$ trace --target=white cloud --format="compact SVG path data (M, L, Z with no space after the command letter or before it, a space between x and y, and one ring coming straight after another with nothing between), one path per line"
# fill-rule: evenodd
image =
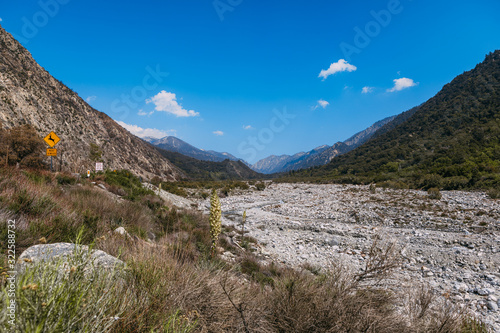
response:
M328 69L326 70L321 70L321 71L318 77L322 77L324 81L328 76L329 76L339 72L347 71L350 72L357 70L357 67L350 64L345 60L341 59L336 62L337 63L332 63Z
M175 130L171 130L165 131L157 129L149 128L143 128L136 125L130 125L125 123L121 121L116 121L118 124L127 130L131 133L141 138L148 137L158 138L162 138L171 135L176 135L176 131Z
M330 103L328 101L321 99L319 100L318 101L318 105L322 107L324 110Z
M96 100L97 98L97 96L90 96L86 98L86 102L89 103Z
M215 134L217 136L223 136L224 134L222 131L218 130L216 131L214 131L213 134Z
M386 90L389 92L401 91L402 90L411 87L415 86L419 83L414 82L412 79L406 78L402 78L398 79L394 79L393 81L394 83L394 87L390 89Z
M192 117L200 115L193 110L189 110L183 109L181 105L177 101L176 95L173 93L167 92L163 89L161 92L154 96L150 99L146 100L146 103L155 103L155 111L162 111L170 113L178 117Z
M374 87L373 87L366 86L362 88L362 92L363 94L370 93L374 91Z
M312 110L316 110L318 107L322 107L324 110L330 103L328 101L321 99L319 100L318 100L316 105L311 108Z
M144 109L140 109L137 114L141 116L149 116L154 113L154 110L150 112L146 112L142 110Z
M0 18L0 22L4 21L2 20L4 19Z
M243 129L248 130L252 130L255 128L250 125L245 125L247 126L243 126Z

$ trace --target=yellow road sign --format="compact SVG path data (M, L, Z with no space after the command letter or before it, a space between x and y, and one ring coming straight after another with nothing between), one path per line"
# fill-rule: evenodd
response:
M60 139L52 130L44 139L44 140L50 147L54 147L60 140Z
M53 148L47 148L47 152L46 155L49 156L57 156L57 149Z

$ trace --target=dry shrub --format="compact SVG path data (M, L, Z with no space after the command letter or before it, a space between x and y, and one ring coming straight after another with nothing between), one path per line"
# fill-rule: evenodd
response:
M41 170L29 170L21 171L14 168L1 168L0 173L0 208L9 211L14 219L18 220L16 237L19 252L26 247L36 244L39 238L45 237L49 243L60 242L73 242L80 229L84 227L83 243L89 243L119 226L125 226L136 234L145 237L147 231L153 231L157 228L156 219L151 210L144 204L122 200L118 202L114 196L90 185L68 186L59 185L54 174ZM0 223L0 235L6 234L6 223ZM0 246L3 250L6 246L6 243L0 240Z
M6 210L13 202L21 205L16 217L25 229L18 230L17 241L33 242L44 235L50 242L65 240L83 225L94 231L87 234L89 241L103 234L108 238L99 242L99 248L127 262L130 273L127 278L127 288L137 302L127 307L121 319L114 323L113 332L189 331L210 332L347 332L461 332L464 327L470 332L485 332L484 328L445 302L440 302L426 289L415 289L404 297L398 292L391 289L387 279L399 264L396 245L377 238L369 252L365 269L354 275L339 264L330 271L316 275L281 269L275 265L262 266L249 252L232 268L226 266L216 258L208 259L211 241L207 217L192 211L178 211L164 208L153 198L146 198L141 202L117 201L113 196L89 186L55 187L53 182L35 182L27 176L15 171L0 171L0 208ZM123 225L130 231L150 230L156 227L163 229L164 236L154 245L141 241L132 241L116 235L109 237L108 232L118 225ZM19 191L23 191L23 197L19 199ZM57 205L49 208L51 201Z
M219 274L208 268L203 268L178 260L167 247L139 247L123 249L123 259L127 260L132 277L128 284L134 291L137 298L144 304L141 308L129 308L115 328L115 332L136 332L155 331L163 327L169 317L177 312L186 317L192 322L196 321L198 326L214 332L227 331L232 331L230 318L232 314L230 305L220 288L219 281Z
M391 308L394 296L388 291L360 287L352 277L346 278L340 270L316 278L296 273L289 273L275 283L275 288L263 299L268 315L268 320L273 332L391 332L400 331L404 326L397 319L397 315Z
M391 289L386 281L398 261L395 246L389 242L378 241L371 252L374 258L370 260L364 272L356 274L350 272L340 264L324 274L313 275L291 270L276 269L274 265L262 266L249 253L242 257L234 269L214 261L199 260L195 262L184 259L182 250L174 251L174 245L165 242L163 246L146 246L131 242L119 237L114 237L103 242L102 249L127 261L132 273L129 285L135 296L143 306L127 309L123 317L114 328L114 332L137 332L158 330L176 315L183 318L185 324L196 325L195 331L204 332L411 332L419 333L430 332L461 332L465 316L446 302L440 302L427 288L412 288L406 293ZM257 275L272 271L272 283L258 283Z
M418 285L407 288L403 300L405 304L403 311L404 318L406 318L408 323L407 332L423 333L468 332L486 333L487 332L483 326L481 330L467 330L463 323L470 322L468 314L463 310L454 305L446 298L439 298L427 285Z

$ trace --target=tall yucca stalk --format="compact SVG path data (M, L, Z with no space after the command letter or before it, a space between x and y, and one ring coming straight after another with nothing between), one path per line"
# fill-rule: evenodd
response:
M210 232L212 240L212 246L211 250L212 254L215 254L221 229L221 207L220 200L217 194L215 189L213 189L211 198L210 200L211 204L209 221L210 223Z

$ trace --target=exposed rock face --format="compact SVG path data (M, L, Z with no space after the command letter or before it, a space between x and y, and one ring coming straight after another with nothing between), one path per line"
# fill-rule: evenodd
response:
M62 139L57 145L58 153L55 163L56 170L60 169L75 172L82 172L88 169L93 169L93 164L89 158L90 144L96 144L100 147L105 167L113 169L128 169L140 176L148 178L156 175L170 179L178 178L181 172L151 146L147 143L131 134L119 125L107 115L92 108L74 92L53 77L33 59L30 53L0 26L0 121L5 128L23 124L32 124L43 138L52 130Z
M18 259L18 270L23 271L27 266L43 262L52 262L57 261L63 258L66 260L75 255L75 250L82 251L83 254L87 254L89 250L88 246L80 245L77 249L77 245L70 243L56 243L52 244L41 244L32 246L25 250ZM91 258L95 267L98 267L104 269L111 269L125 265L122 261L100 250L93 250L91 253Z

